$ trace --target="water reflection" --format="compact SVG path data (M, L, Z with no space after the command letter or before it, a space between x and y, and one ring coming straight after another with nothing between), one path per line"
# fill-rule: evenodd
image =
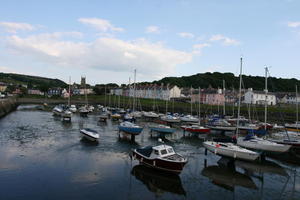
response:
M148 190L154 193L159 196L166 192L169 192L180 195L186 195L186 193L182 185L181 181L180 176L179 176L175 174L170 174L146 167L142 165L137 165L132 168L131 174L137 179L144 183L147 186Z
M239 186L251 189L257 189L257 187L253 180L247 175L241 173L235 170L236 169L217 165L213 165L204 168L201 173L202 175L207 177L216 185L234 192L235 186Z

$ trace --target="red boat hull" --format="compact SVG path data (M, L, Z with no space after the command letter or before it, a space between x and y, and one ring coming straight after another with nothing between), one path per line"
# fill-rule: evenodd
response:
M210 131L210 129L208 128L202 128L200 129L194 128L180 127L185 131L187 131L193 133L209 133Z
M135 151L134 150L132 156L137 160L139 160L140 164L142 164L148 167L151 167L156 169L165 171L178 174L181 173L182 170L187 162L173 162L160 159L156 158L157 159L150 159L140 154Z

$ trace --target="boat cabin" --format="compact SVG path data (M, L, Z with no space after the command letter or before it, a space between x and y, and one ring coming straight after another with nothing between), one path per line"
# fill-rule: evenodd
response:
M145 156L153 159L154 158L160 157L164 157L172 155L176 154L175 153L172 147L167 145L161 145L153 147L149 146L141 149L137 149L137 151Z

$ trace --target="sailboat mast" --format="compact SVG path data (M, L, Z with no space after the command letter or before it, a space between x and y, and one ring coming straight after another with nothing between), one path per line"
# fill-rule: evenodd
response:
M134 94L133 101L133 111L135 111L136 97L136 68L134 71L134 92L133 96Z
M68 102L68 106L70 109L70 105L71 91L71 77L69 77L69 87L68 94L69 92Z
M190 92L190 113L192 116L192 87L191 85Z
M298 112L298 88L296 84L296 122L297 132L298 130L298 123L299 119Z
M86 105L88 105L87 95L86 86L86 78L85 76L84 87L85 101Z
M198 115L199 121L199 125L201 125L201 88L199 87L198 91L199 89L199 98L198 96L199 100L199 106L198 109L199 107Z
M239 92L238 107L238 112L236 130L236 134L238 134L239 130L240 113L241 99L241 94L242 78L242 56L240 59L240 73L239 88Z
M224 99L223 110L223 114L225 117L226 113L226 109L225 111L226 107L225 109L226 103L226 99L225 86L225 80L223 80L223 89Z
M267 107L268 103L267 101L268 95L268 91L267 87L268 89L267 82L267 75L268 69L269 68L265 67L265 113L264 120L265 126L264 124L265 131L267 128Z

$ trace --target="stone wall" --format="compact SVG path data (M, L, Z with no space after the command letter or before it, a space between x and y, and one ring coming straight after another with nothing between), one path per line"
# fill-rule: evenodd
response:
M16 98L9 98L5 99L0 99L0 118L4 117L7 114L16 109L18 104L17 103L17 102Z

